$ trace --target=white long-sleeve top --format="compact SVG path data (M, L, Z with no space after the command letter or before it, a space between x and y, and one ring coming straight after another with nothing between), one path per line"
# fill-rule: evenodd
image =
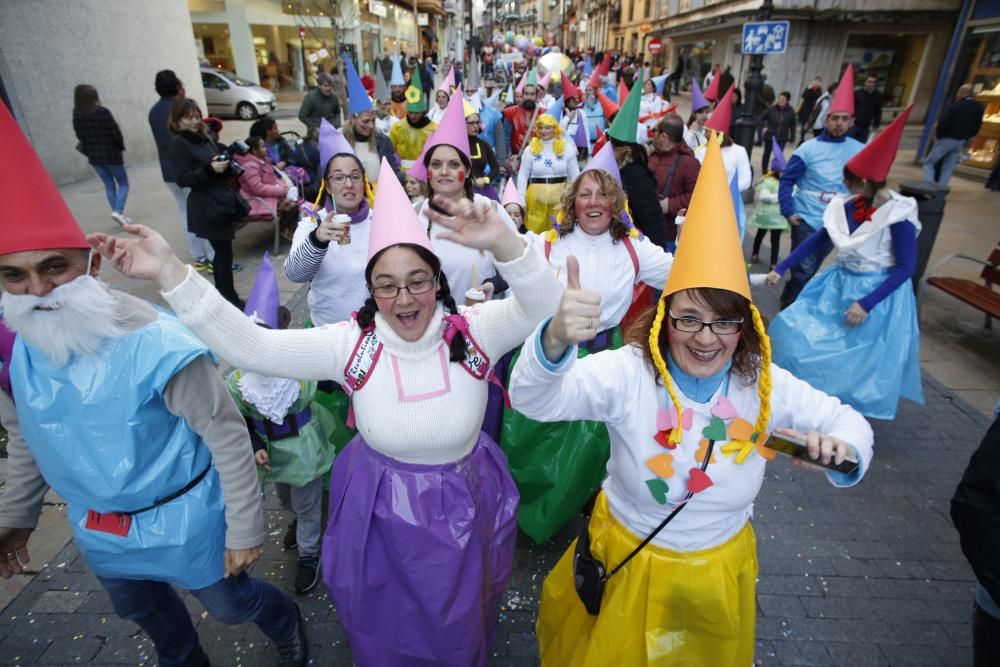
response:
M295 282L313 281L308 296L311 320L316 325L330 324L349 319L352 313L362 307L369 295L364 277L370 235L372 215L370 211L367 220L350 226L351 243L347 245L330 244L325 250L312 245L308 237L317 226L316 220L309 216L300 219L292 241L292 246L284 265L287 277Z
M444 310L440 303L425 333L419 340L410 343L399 338L379 313L375 317L375 328L384 349L365 386L353 394L353 405L359 432L369 445L381 453L406 463L437 464L459 460L473 448L479 435L487 399L487 382L473 378L460 363L449 362L449 348L442 338ZM187 277L178 287L162 295L184 323L219 356L247 371L263 375L343 382L346 367L362 332L354 320L306 330L269 330L258 326L227 302L206 280L189 268ZM499 264L515 298L488 302L463 311L473 337L492 362L521 343L542 319L555 312L562 290L538 249L527 245L523 254L514 260Z
M435 123L439 123L443 115L446 108L441 108L435 103L429 110L427 115L430 120Z
M432 249L441 262L442 269L446 276L452 293L458 303L464 303L464 293L471 287L478 287L485 279L493 277L497 273L495 260L491 252L472 249L449 240L437 238L438 234L448 230L444 227L429 222L426 213L429 207L429 202L425 200L418 210L418 217L425 226L429 226L429 231ZM485 203L491 205L503 221L516 232L517 228L505 209L496 202L482 195L474 194L474 203ZM473 285L473 276L477 284Z
M706 404L696 403L677 390L683 408L692 410L691 428L683 431L682 443L674 450L667 450L656 441L658 409L671 405L664 388L656 382L657 374L636 346L627 346L577 359L574 348L557 364L539 361L543 354L539 337L543 325L526 341L511 377L510 394L514 408L539 421L598 420L606 423L611 437L611 454L603 486L613 515L639 538L646 538L686 494L691 468L700 467L701 459L695 457L717 399L725 391L738 416L753 424L759 407L756 382L748 387L736 376L729 377ZM676 551L695 551L714 547L735 536L752 515L753 503L763 481L766 460L755 450L741 465L722 452L723 442L716 442L712 461L705 471L714 484L696 495L653 542ZM804 432L813 430L840 438L856 449L862 467L848 480L830 472L830 481L839 487L856 483L868 468L873 454L873 434L868 422L857 412L772 364L771 418L768 433L781 426ZM653 457L669 453L672 475L662 478L647 463ZM668 486L665 505L658 502L646 482L661 478Z
M581 287L597 291L601 297L601 320L597 330L602 331L619 324L631 305L634 285L643 282L658 290L662 289L673 262L673 255L646 238L630 239L638 259L639 271L637 275L627 249L622 241L614 243L610 232L595 236L589 235L576 225L567 235L556 239L551 245L549 263L558 275L560 283L565 287L567 280L566 260L572 254L579 261ZM544 253L544 236L528 233L526 237Z
M577 153L572 138L564 137L564 152L558 156L553 149L554 140L542 141L542 151L537 155L532 154L530 147L524 151L517 177L517 188L522 194L526 192L531 178L566 178L568 183L572 183L579 174L579 166L577 160Z
M738 187L741 193L752 186L752 170L746 149L736 143L722 147L721 152L726 172L727 184L731 182L735 173L738 180ZM707 150L707 142L693 151L699 162L703 163Z

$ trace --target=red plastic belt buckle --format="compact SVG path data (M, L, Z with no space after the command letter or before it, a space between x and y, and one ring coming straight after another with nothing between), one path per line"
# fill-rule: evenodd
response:
M89 509L85 526L89 530L103 532L122 537L126 537L129 531L132 520L131 515L119 513L109 513L101 514Z

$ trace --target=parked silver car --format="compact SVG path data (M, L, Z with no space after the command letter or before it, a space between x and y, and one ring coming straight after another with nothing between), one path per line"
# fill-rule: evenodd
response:
M277 109L276 100L272 92L249 81L241 79L231 72L210 67L201 66L201 75L209 114L220 116L236 116L245 120L251 120L261 115L265 115Z

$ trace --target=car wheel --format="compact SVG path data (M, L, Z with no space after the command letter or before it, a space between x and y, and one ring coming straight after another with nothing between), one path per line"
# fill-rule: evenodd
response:
M237 115L243 120L253 120L259 115L254 105L247 102L241 102L236 109Z

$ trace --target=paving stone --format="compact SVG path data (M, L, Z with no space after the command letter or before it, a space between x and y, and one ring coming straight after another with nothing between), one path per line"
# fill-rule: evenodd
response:
M77 590L75 591L47 591L40 596L37 601L32 607L33 613L71 613L76 611L86 601L88 594Z
M88 636L76 636L69 640L54 640L38 660L38 664L85 664L95 657L102 647L104 642L100 637Z
M133 637L115 637L107 639L95 658L94 663L105 664L150 665L155 662L156 656L152 641L142 632Z
M827 651L835 665L849 665L853 667L880 667L889 664L887 659L876 644L866 643L861 643L857 641L850 641L846 642L826 642Z
M17 664L34 664L49 646L52 640L47 638L39 637L6 637L0 644L0 665Z
M791 616L800 617L805 614L805 609L798 597L789 595L757 595L757 601L763 615L774 617L786 617Z
M823 642L813 641L785 641L777 640L772 642L780 665L806 665L816 667L823 667L835 664Z
M892 665L904 665L908 666L930 665L937 666L942 664L942 657L933 647L908 644L879 644L880 649Z

